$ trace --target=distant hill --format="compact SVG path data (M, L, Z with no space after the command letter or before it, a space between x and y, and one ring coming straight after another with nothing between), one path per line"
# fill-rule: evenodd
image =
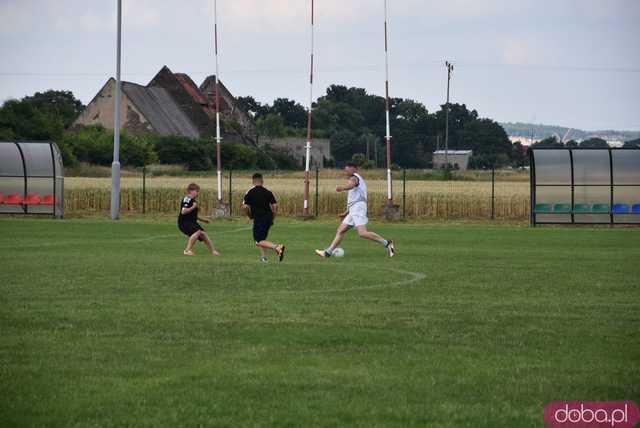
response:
M543 139L548 137L555 136L561 139L566 135L569 128L557 126L539 124L521 123L520 122L514 123L506 122L508 123L500 123L509 136L521 136L536 139ZM566 139L583 140L591 138L601 138L608 141L616 140L619 141L627 141L640 138L640 131L621 131L609 130L587 131L576 129L572 129Z

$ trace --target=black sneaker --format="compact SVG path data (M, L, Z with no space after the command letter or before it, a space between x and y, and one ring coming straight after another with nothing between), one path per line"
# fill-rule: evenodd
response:
M394 257L396 254L395 246L393 240L388 240L387 250L389 255L389 257Z

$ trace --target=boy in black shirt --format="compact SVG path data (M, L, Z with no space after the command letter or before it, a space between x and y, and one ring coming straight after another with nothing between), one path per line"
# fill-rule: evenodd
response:
M187 256L194 256L195 254L192 250L196 240L203 241L213 256L220 256L220 253L216 250L208 236L198 222L198 220L209 224L208 220L198 217L198 206L196 201L200 188L196 183L190 183L187 189L187 195L182 199L181 208L178 219L178 227L185 235L189 236L188 242L183 254Z
M277 203L273 194L263 186L263 176L257 172L252 178L253 186L245 195L243 201L242 208L246 210L250 218L254 220L253 231L253 236L257 247L259 247L261 252L261 261L265 264L268 260L266 254L266 250L274 250L282 262L285 252L285 246L282 244L275 244L267 240L268 233L277 212Z

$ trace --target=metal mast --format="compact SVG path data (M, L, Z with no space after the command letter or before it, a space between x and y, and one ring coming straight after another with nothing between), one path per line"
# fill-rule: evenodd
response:
M121 83L121 24L122 20L121 5L121 0L117 0L117 46L116 77L115 100L114 135L113 157L112 168L111 210L111 217L114 221L119 218L120 202L120 164L119 160L120 140L120 121Z
M215 56L215 65L216 69L215 74L215 98L216 120L216 156L217 178L217 199L219 207L222 203L222 176L221 153L221 145L220 122L219 81L218 41L217 9L217 0L214 0L214 34Z
M306 151L305 168L304 191L304 195L303 216L309 216L309 185L310 165L312 134L312 114L313 92L314 62L314 0L311 0L311 7L310 50L310 62L309 97L307 121L307 136Z
M450 103L449 99L450 87L451 74L454 68L453 64L447 61L446 60L447 76L447 90L446 113L446 117L445 140L445 158L446 170L449 170L448 153L449 129L449 119Z
M386 142L387 164L387 206L391 207L393 205L392 196L391 158L391 143L390 120L390 109L389 86L389 61L388 38L389 27L388 22L388 11L387 0L385 0L384 4L385 22L384 26L385 46L385 70L386 74L385 87L385 104L386 126L386 133L385 138Z

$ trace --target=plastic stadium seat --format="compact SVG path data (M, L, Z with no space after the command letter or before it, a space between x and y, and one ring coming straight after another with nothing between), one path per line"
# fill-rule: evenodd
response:
M634 204L632 207L632 213L636 214L640 214L640 204Z
M55 200L53 195L46 195L42 197L40 204L43 205L54 205Z
M545 203L535 204L535 212L538 213L551 213L552 211L552 205L550 204Z
M594 204L592 210L593 213L599 213L608 214L609 212L609 204Z
M24 205L38 205L41 203L41 199L39 195L35 194L28 194L26 198L24 200Z
M4 202L4 194L0 193L0 204L3 204Z
M591 206L588 204L579 203L574 205L574 213L590 213L591 211Z
M612 208L612 212L615 214L626 214L630 212L630 206L626 204L614 204Z
M553 209L554 213L570 213L571 211L571 205L566 203L558 203L554 205Z
M12 205L22 205L23 201L23 196L19 194L9 194L5 200L5 204Z

